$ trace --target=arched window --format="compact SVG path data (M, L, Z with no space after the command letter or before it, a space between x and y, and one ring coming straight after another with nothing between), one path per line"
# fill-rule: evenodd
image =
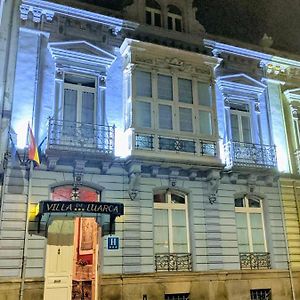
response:
M239 252L242 253L263 252L267 252L267 247L264 223L262 200L256 197L250 196L245 195L244 197L240 197L235 199L235 207L236 221L238 240L238 244Z
M168 190L164 192L159 192L154 195L154 250L155 254L160 253L189 253L190 251L189 238L187 200L187 196L181 193Z
M179 32L183 31L182 24L182 14L179 8L173 5L169 5L168 8L168 16L167 14L168 28L170 30L174 30Z
M161 8L159 4L154 0L146 0L146 24L156 26L161 27Z

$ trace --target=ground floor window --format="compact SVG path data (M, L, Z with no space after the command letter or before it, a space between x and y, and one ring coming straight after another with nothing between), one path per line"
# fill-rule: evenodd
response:
M165 294L165 300L189 300L189 293L181 293L179 294Z
M251 299L252 300L271 300L271 289L255 289L250 291Z

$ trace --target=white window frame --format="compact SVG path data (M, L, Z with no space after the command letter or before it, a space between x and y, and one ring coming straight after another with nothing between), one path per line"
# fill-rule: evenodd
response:
M181 15L176 14L168 12L167 15L167 22L169 22L169 18L171 18L172 22L172 26L171 30L168 26L169 31L170 30L176 31L179 32L183 32L183 19ZM179 20L181 25L180 27L180 31L177 31L176 28L176 20Z
M97 111L96 112L97 104L97 82L96 78L91 77L89 77L94 79L95 81L95 87L90 87L84 86L80 84L66 83L64 80L63 87L63 96L62 107L64 111L65 98L64 94L66 89L73 90L77 92L77 97L76 118L76 123L82 123L81 117L83 100L82 97L83 92L93 93L94 94L94 98L93 119L93 123L91 124L95 125L96 123L97 117L96 119ZM79 74L75 74L80 77L81 75ZM62 116L64 116L64 112L63 110ZM85 77L87 76L83 76L81 77Z
M261 216L262 226L265 252L269 252L267 250L267 245L265 227L264 219L263 206L263 201L260 199L256 197L250 197L246 196L240 198L243 198L243 202L245 203L245 207L236 207L235 205L235 213L242 213L246 214L247 224L248 239L250 252L255 252L253 251L252 230L250 216L253 213L262 215ZM260 207L249 207L249 200L252 199L260 202ZM237 200L239 197L236 197Z
M214 121L215 117L215 113L213 103L213 96L210 90L211 106L207 106L199 104L198 83L210 85L210 83L196 78L190 78L183 75L181 76L164 72L151 71L143 68L138 68L137 71L147 72L151 74L152 90L152 97L147 97L137 96L136 92L137 88L136 76L133 76L133 127L139 131L153 133L158 131L162 134L166 135L175 134L184 138L196 138L213 139L215 132L215 125ZM135 119L136 112L135 105L137 101L150 103L151 107L151 127L149 128L137 127ZM172 78L172 90L173 100L161 99L158 98L158 75L168 76ZM159 104L172 106L172 121L173 129L161 129L159 126ZM192 84L192 91L193 103L179 102L179 91L178 80L183 79L190 80ZM179 109L181 108L187 108L192 110L192 121L193 131L180 131L180 118ZM211 118L211 135L208 135L201 132L199 117L199 111L203 111L210 112Z
M146 13L149 12L151 16L151 24L145 23L148 25L150 25L158 27L162 27L162 15L161 10L149 7L146 7ZM156 25L155 24L155 14L159 14L160 18L160 26Z
M153 201L154 205L154 214L156 209L159 210L167 210L168 214L168 236L169 238L168 243L169 253L174 253L173 236L173 230L172 211L175 210L185 210L186 223L186 227L187 249L187 253L190 253L190 249L189 228L188 207L188 198L186 194L175 191L169 190L171 191L165 191L157 192L153 195L158 194L164 194L167 200L165 203L158 203ZM184 204L178 203L172 203L171 200L171 195L174 194L185 198L185 202ZM155 235L154 237L154 245L155 243Z
M254 142L253 141L253 132L250 106L248 103L244 103L249 107L249 111L235 110L231 110L231 107L230 110L230 118L229 123L230 121L231 136L231 140L233 140L232 129L231 115L236 115L238 120L238 124L239 136L239 140L234 142L239 142L243 143L243 142L247 143L244 140L243 126L242 121L242 116L248 117L249 119L250 137L250 143Z

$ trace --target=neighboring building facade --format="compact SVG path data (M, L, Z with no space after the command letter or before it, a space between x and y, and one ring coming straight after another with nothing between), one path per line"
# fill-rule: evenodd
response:
M124 9L122 14L78 1L56 1L24 0L16 7L20 17L10 133L3 133L3 139L11 139L21 148L26 144L27 122L31 122L37 142L43 150L41 166L31 171L21 155L21 163L15 159L13 142L10 146L11 159L5 159L1 199L0 240L0 299L101 299L105 300L122 299L210 299L295 299L300 296L300 285L291 277L278 178L276 151L281 146L279 155L288 157L286 135L273 131L281 128L275 104L281 105L280 89L275 96L274 78L268 78L265 70L273 56L204 39L204 28L196 21L192 1L135 1ZM114 226L112 220L107 223L104 215L92 217L82 210L98 206L99 202L124 205L125 214L115 219L115 236L108 236L106 225ZM38 204L50 199L47 211L34 213ZM70 213L72 201L81 205ZM283 159L283 172L289 170Z

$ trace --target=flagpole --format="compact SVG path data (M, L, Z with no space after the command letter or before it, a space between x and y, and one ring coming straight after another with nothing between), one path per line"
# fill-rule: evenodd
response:
M32 180L31 180L33 168L33 161L29 160L28 181L28 187L26 203L26 214L25 216L26 220L25 224L24 241L22 256L21 277L21 281L19 299L22 300L24 299L25 277L26 273L27 262L28 256L27 258L28 248L28 234L29 220L30 206L30 202L32 191Z

